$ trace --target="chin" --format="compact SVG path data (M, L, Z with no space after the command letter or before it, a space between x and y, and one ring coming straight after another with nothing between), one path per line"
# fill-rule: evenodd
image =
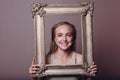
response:
M61 47L61 49L65 51L69 50L70 47Z

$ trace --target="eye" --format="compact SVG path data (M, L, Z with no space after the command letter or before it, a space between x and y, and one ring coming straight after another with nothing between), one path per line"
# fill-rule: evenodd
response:
M63 35L61 34L57 34L58 37L61 37Z
M67 36L72 37L72 34L67 34Z

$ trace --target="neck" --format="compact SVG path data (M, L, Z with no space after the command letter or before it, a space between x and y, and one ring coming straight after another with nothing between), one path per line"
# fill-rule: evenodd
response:
M64 50L58 49L55 53L56 56L59 56L59 58L66 58L70 55L71 51L72 50Z
M72 55L72 51L70 50L66 50L66 51L59 49L54 53L54 58L56 58L56 61L57 59L60 64L65 64L71 59Z

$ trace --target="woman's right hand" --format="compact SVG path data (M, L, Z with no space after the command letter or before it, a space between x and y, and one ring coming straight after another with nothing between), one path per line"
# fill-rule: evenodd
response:
M35 74L36 75L37 75L39 70L40 70L40 69L39 65L35 64L35 58L33 58L32 63L32 64L29 68L29 73L32 78L36 78Z

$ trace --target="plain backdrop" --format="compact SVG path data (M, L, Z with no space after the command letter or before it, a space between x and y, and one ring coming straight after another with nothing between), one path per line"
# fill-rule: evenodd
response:
M28 69L31 64L32 59L34 56L34 51L33 24L33 20L31 12L32 7L31 6L32 2L40 2L49 4L54 3L68 3L68 4L85 2L89 0L0 0L0 80L31 80L30 75L29 77ZM120 80L120 35L119 37L120 31L120 13L119 6L120 0L92 0L95 2L95 6L93 20L94 18L93 29L94 50L94 59L96 63L98 66L98 73L96 77L95 76L95 80ZM48 50L50 39L50 30L53 24L57 22L65 20L70 22L74 24L78 29L80 26L80 16L53 16L50 16L46 17L46 41L46 46L47 44L46 50ZM80 31L78 31L78 38L77 42L78 42L77 46L78 46L77 50L81 52Z

